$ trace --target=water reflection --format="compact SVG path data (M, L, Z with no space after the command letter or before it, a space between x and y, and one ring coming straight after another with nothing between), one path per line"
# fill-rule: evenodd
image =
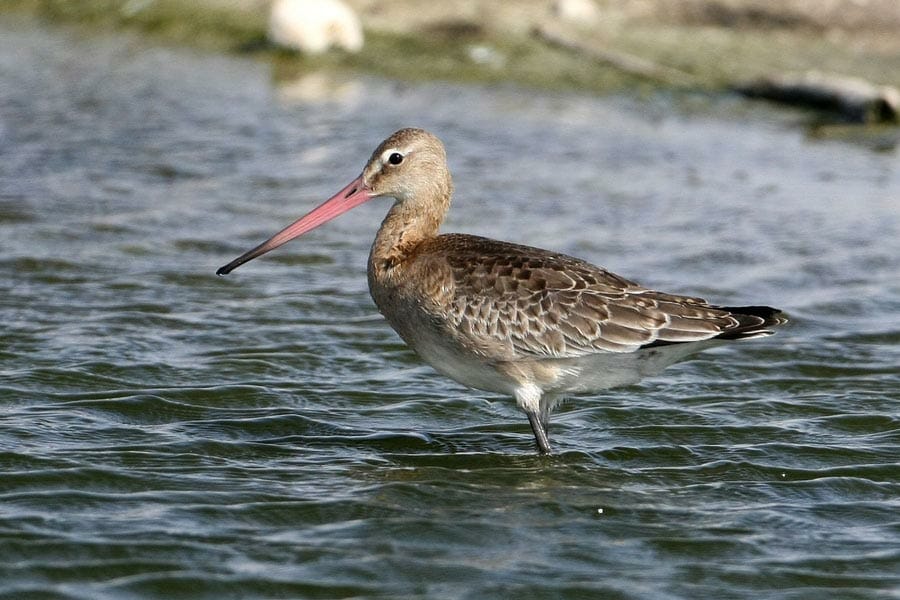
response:
M347 110L358 108L363 100L364 85L356 78L350 75L327 70L320 70L289 76L282 75L276 78L274 83L278 100L288 106L302 104L336 104Z

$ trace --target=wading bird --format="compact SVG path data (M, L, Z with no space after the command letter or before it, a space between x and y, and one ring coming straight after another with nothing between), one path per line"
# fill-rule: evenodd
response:
M437 234L450 205L453 187L442 142L423 129L401 129L380 144L358 177L320 206L217 271L220 276L373 198L388 197L395 199L374 239L368 261L368 281L371 295L384 317L410 347L437 371L469 387L513 396L528 418L540 453L551 453L548 431L550 414L565 395L595 391L636 382L697 351L723 342L771 335L770 327L786 322L779 310L765 306L724 307L712 305L701 299L650 290L582 260L546 250L464 234Z

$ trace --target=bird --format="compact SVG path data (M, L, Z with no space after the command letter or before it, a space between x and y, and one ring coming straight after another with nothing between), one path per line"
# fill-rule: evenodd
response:
M454 188L443 143L434 134L419 128L401 128L376 147L360 175L324 203L216 271L221 276L373 198L394 198L377 232L368 257L367 272L370 293L381 314L405 342L436 371L468 387L513 397L528 419L539 454L552 454L549 432L550 415L564 398L635 383L698 351L721 343L772 335L772 328L788 321L782 311L768 306L716 306L703 299L652 290L578 258L530 246L459 233L438 233L448 211Z

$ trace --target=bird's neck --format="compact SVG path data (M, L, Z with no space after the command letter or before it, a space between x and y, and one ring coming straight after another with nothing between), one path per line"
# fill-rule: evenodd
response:
M375 238L369 258L369 270L378 273L392 270L401 265L412 256L421 243L436 236L450 205L450 190L429 202L418 202L414 200L396 201L390 209Z

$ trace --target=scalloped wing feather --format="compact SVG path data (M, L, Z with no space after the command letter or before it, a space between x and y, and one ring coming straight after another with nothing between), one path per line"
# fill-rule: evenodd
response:
M455 334L471 339L472 346L501 349L504 358L569 358L607 352L633 352L646 345L707 340L751 324L726 310L710 305L702 299L653 291L579 259L534 248L465 235L448 234L427 242L422 251L443 262L441 270L453 283L445 282L443 300L436 308Z

